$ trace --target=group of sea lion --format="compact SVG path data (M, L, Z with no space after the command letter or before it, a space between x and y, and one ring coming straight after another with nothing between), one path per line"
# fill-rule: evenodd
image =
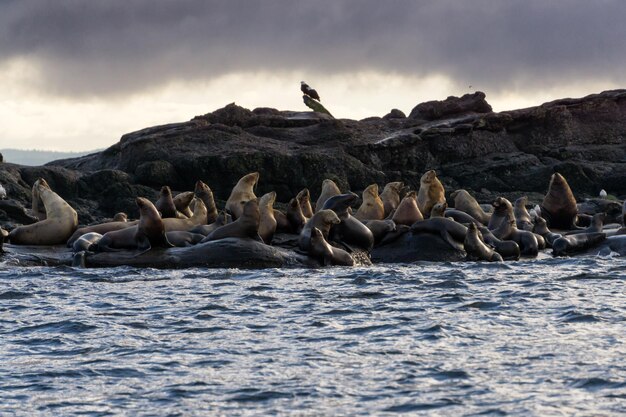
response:
M145 251L200 245L223 239L250 239L264 245L277 245L288 248L313 259L320 265L338 265L347 266L368 264L372 250L385 246L410 252L407 259L421 259L420 252L427 253L426 242L440 241L450 252L463 255L466 260L490 261L518 260L520 256L535 257L544 248L552 248L555 256L569 255L595 247L609 238L609 248L626 249L626 203L623 207L621 224L604 225L605 213L597 213L592 217L579 214L574 196L565 178L557 173L552 175L547 193L541 204L528 210L526 197L522 196L513 203L503 197L496 198L488 212L466 190L460 189L450 193L451 209L446 201L444 188L435 171L431 170L422 175L418 192L409 190L399 181L387 183L380 194L378 184L372 184L363 191L360 205L356 207L359 197L350 191L344 192L330 179L324 180L317 202L312 204L309 190L305 188L290 200L285 212L274 208L276 193L272 191L260 197L253 192L260 178L258 171L243 176L234 187L222 211L218 210L210 186L197 180L194 190L173 195L168 186L163 186L158 200L154 203L143 197L136 198L139 220L129 221L127 214L119 213L110 221L78 228L78 218L75 210L51 189L45 179L37 179L32 188L32 212L41 220L33 224L17 227L8 233L1 229L0 242L7 238L13 245L56 245L65 243L83 258L92 252Z

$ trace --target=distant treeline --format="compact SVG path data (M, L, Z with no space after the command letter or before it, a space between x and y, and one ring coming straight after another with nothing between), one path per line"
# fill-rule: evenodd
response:
M97 152L97 150L82 152L60 152L54 151L32 150L4 149L0 149L0 152L3 156L4 162L14 163L16 164L34 166L39 166L52 161L62 159L78 157L92 153Z

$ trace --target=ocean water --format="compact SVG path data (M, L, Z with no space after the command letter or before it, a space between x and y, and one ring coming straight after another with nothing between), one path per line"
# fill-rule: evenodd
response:
M496 263L423 263L408 265L380 265L368 268L237 270L160 270L127 268L80 270L67 267L16 268L0 265L0 416L24 415L77 416L139 415L143 416L272 415L319 416L392 415L490 416L617 415L626 413L626 259L587 257Z

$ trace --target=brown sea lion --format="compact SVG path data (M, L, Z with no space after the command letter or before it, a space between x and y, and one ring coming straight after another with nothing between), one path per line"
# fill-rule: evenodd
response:
M213 193L209 186L202 181L198 180L195 185L195 189L194 190L195 196L203 202L206 208L207 212L207 217L206 224L209 225L216 221L218 216L218 212Z
M112 220L112 221L117 222L126 222L128 221L128 217L126 213L122 212L119 212L115 214Z
M553 252L553 256L568 256L575 253L584 251L598 245L606 239L606 233L583 233L573 235L563 236L555 240L552 246Z
M313 211L310 200L310 193L308 189L309 188L305 188L299 192L296 197L299 203L302 213L307 219L313 217Z
M341 221L335 212L331 210L321 210L314 214L312 218L307 221L299 235L298 244L301 250L305 251L309 250L311 234L312 229L316 228L321 231L325 239L328 239L331 227L340 223Z
M202 234L185 231L170 231L166 233L167 239L173 246L178 247L187 247L192 246L202 241L206 237Z
M478 227L483 225L481 222L465 212L452 208L447 208L444 213L444 217L451 218L459 223L467 225L471 223L476 223Z
M350 207L358 197L355 193L346 193L329 198L324 204L323 209L329 209L334 211L342 222L331 227L329 238L331 242L343 245L351 250L356 247L365 251L370 252L374 244L374 237L372 233L362 222L355 218L350 213Z
M526 208L526 204L529 202L527 196L522 196L515 200L514 207L514 215L516 223L517 228L521 230L532 231L534 225L530 215Z
M546 219L548 226L553 229L569 230L576 228L576 220L578 212L575 198L565 178L560 173L554 173L551 177L548 191L543 201L540 206L541 210L541 216Z
M384 213L385 213L383 201L378 194L378 184L370 184L363 192L362 204L353 216L362 221L369 220L380 220L384 219Z
M466 235L464 242L464 248L467 254L467 260L485 260L491 262L497 261L502 263L503 259L501 255L485 244L483 237L475 223L470 223Z
M344 250L331 246L325 239L322 232L317 228L313 228L310 233L310 245L308 251L308 255L319 260L323 266L333 265L344 266L354 266L354 260L350 254Z
M164 219L161 218L155 206L148 199L141 197L137 197L135 201L139 209L140 215L139 221L136 225L123 229L105 233L99 241L91 247L96 251L113 251L127 249L133 249L148 250L152 248L168 248L173 246L167 239L164 224Z
M591 224L587 228L580 230L570 231L564 234L566 235L570 235L584 233L599 233L603 231L604 221L606 217L606 213L597 213L592 216Z
M551 247L554 241L563 236L560 234L551 232L548 227L546 221L543 217L537 216L535 220L533 231L534 233L539 235L543 237L547 246Z
M397 231L396 225L393 220L387 219L385 220L371 220L364 222L364 223L372 233L374 237L374 244L376 245L380 243L391 233Z
M256 196L254 192L254 188L258 182L259 176L259 172L254 172L246 175L241 178L232 190L224 208L229 211L235 220L239 218L242 214L244 205L251 200L256 199Z
M230 237L245 238L250 238L261 241L262 240L258 233L260 222L260 212L258 200L256 198L245 202L241 216L237 220L216 229L202 240L203 243L210 241L222 239Z
M450 197L454 200L454 208L458 210L462 211L468 214L483 224L487 225L491 217L490 213L485 213L481 206L478 203L467 191L463 189L459 189L451 193Z
M444 217L446 209L447 209L447 204L448 203L444 202L442 203L438 203L433 206L430 213L430 217Z
M517 260L520 258L521 252L518 244L511 240L501 240L494 236L489 229L485 226L481 226L477 225L486 244L490 245L492 247L506 260Z
M460 251L464 251L463 244L465 240L467 232L467 227L448 218L442 217L436 217L415 222L411 227L411 232L414 234L424 233L437 234L453 248Z
M274 210L274 217L277 221L277 225L276 232L279 233L292 233L292 228L290 223L285 213L282 211L275 208Z
M177 218L177 211L173 199L170 187L168 186L163 186L161 189L159 198L155 204L156 209L161 213L161 218Z
M315 208L315 212L322 210L325 203L329 198L341 194L341 192L335 182L329 179L325 179L322 183L322 189L319 197L316 203Z
M37 194L43 204L46 214L46 219L32 224L18 227L12 230L9 235L9 239L12 244L21 245L53 245L62 244L66 242L76 229L78 225L78 217L76 211L63 199L48 187L45 181L36 182Z
M35 182L32 187L31 193L32 197L32 214L41 221L46 219L46 211L42 200L39 193L39 187L41 186L50 189L50 187L46 180L42 178L38 178Z
M224 225L232 222L232 216L225 211L223 209L218 215L216 221L208 225L200 225L193 228L188 232L199 234L206 236L212 232L216 229Z
M410 226L417 221L424 219L417 203L417 195L415 191L410 191L405 196L400 203L392 217L392 220L398 225L403 225Z
M97 243L104 235L95 232L91 232L82 235L73 243L72 248L72 252L75 253L83 251L89 251L91 246L92 245Z
M518 244L522 255L531 256L537 256L539 249L539 243L537 237L534 233L517 229L512 205L510 201L502 197L497 197L493 204L494 210L488 227L497 238L503 240L513 240Z
M384 216L385 218L391 214L399 206L401 199L400 194L404 188L404 182L390 182L386 184L380 196L383 202L384 210Z
M288 220L291 228L291 232L299 235L307 221L306 217L303 214L299 202L297 198L293 198L289 201L286 216Z
M123 229L131 227L136 225L139 221L126 222L128 221L114 221L78 228L67 241L67 247L72 247L75 241L83 235L89 233L98 233L103 235L109 232Z
M164 218L163 223L166 231L188 231L197 226L206 224L207 214L207 210L202 200L196 198L194 202L194 211L192 216L188 218Z
M432 208L436 203L445 203L445 191L443 186L437 177L435 170L429 170L420 178L420 186L417 198L417 204L423 216L425 217L429 216Z
M270 244L276 231L277 226L277 222L274 216L273 207L276 197L276 192L272 191L263 195L259 200L260 222L258 232L259 235L266 244Z
M177 212L187 217L191 217L193 214L193 210L189 207L194 197L194 192L190 191L186 191L178 194L173 197L173 201L176 208Z

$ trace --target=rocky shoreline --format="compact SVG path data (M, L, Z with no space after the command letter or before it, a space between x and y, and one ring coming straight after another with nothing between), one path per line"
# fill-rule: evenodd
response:
M111 217L120 210L135 215L135 197L143 196L156 201L159 187L168 183L173 190L186 191L198 180L203 180L212 188L218 202L225 200L233 185L241 176L254 171L261 172L258 195L275 189L278 202L285 203L304 187L309 187L315 199L325 178L333 179L342 190L360 191L372 183L384 184L391 181L402 181L414 190L418 189L420 176L428 169L435 169L448 193L460 188L468 189L481 203L490 203L497 196L514 198L527 193L531 204L538 203L545 192L551 173L558 171L566 177L578 201L596 196L602 188L618 199L626 197L626 90L612 90L577 99L564 99L525 109L494 113L481 92L417 105L407 117L397 109L382 117L373 117L362 120L334 119L328 115L312 112L280 111L268 108L249 110L233 104L185 122L147 128L124 135L119 142L101 152L77 158L55 161L44 166L30 167L0 162L0 183L6 188L8 199L0 201L0 225L9 228L35 221L23 207L30 207L31 186L37 178L44 177L53 189L76 209L81 225Z

